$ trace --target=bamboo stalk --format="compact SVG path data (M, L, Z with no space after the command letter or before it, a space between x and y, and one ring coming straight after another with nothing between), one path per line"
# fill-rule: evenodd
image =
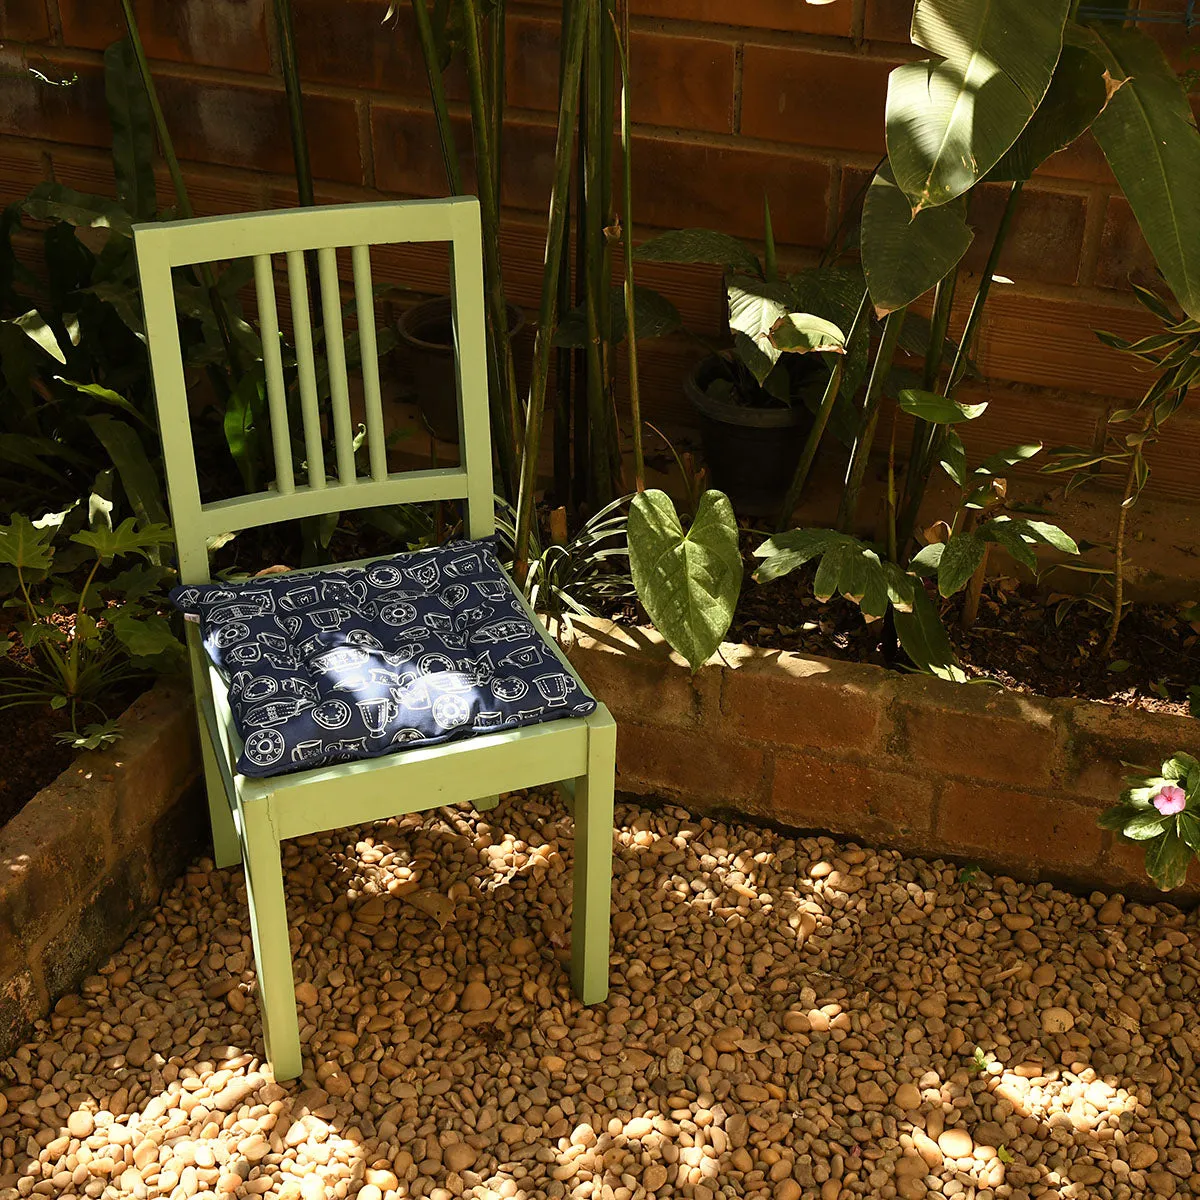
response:
M777 529L781 531L787 527L800 500L820 444L839 393L844 373L844 356L839 356L827 385L798 462L777 520ZM866 290L846 340L847 350L859 335L863 323L869 320L871 308L869 294Z
M1012 185L1000 222L947 379L945 395L952 396L965 374L972 344L975 339L1001 253L1009 235L1022 192L1023 181L1015 181ZM932 470L944 436L944 427L937 426L932 430L927 451L916 465L915 471L910 467L911 486L907 490L907 501L900 527L900 544L906 552L911 541Z
M538 461L551 349L557 311L558 275L567 220L569 178L572 165L571 151L579 103L580 74L586 23L578 11L571 25L560 96L556 141L554 181L551 194L541 297L526 418L520 489L518 497L514 568L518 582L523 586L528 570L528 557L538 470Z
M477 183L481 210L485 280L490 351L495 360L500 391L499 403L503 416L500 423L509 461L514 464L519 461L520 451L516 439L521 417L511 342L508 333L508 315L499 250L500 225L498 199L494 190L495 176L480 43L480 20L477 0L463 0L464 35L475 153ZM502 464L506 450L501 447Z
M120 0L127 32L150 107L159 143L172 183L180 216L185 219L194 218L194 212L171 137L166 123L143 44L131 0ZM197 270L209 297L230 370L232 380L240 379L240 362L230 331L230 322L209 262L197 265Z
M605 256L604 239L605 212L603 191L602 152L606 131L601 120L602 77L600 6L603 0L584 0L586 16L586 104L584 118L588 132L585 158L584 191L586 206L583 234L585 247L586 383L591 444L589 468L589 503L595 511L608 502L611 454L608 435L609 425L604 383L603 342L608 334L601 323L609 283L604 271Z
M451 195L463 194L461 169L446 96L444 82L426 0L411 0L420 44L429 82L431 99L439 135L439 143Z
M885 320L882 337L876 355L862 410L862 425L854 443L839 508L837 523L839 529L846 532L856 516L860 491L878 424L885 379L890 371L907 310L906 306L889 314Z
M922 386L926 391L935 391L940 373L956 288L957 267L936 284L929 343L924 366ZM932 448L937 429L936 424L917 418L914 423L910 443L909 459L906 465L902 503L906 526L908 513L912 502L912 491L920 477ZM910 533L897 543L907 547Z
M491 129L491 144L494 194L499 205L502 195L503 163L503 128L506 99L506 0L496 0L488 23L490 68L488 73L492 122Z
M624 254L624 296L635 475L635 487L638 492L645 491L645 469L641 419L632 234L632 155L630 109L630 75L628 54L629 24L628 0L621 7L621 28L615 39L621 71L620 123L623 171L622 176L622 227Z
M314 188L295 41L293 16L291 0L274 0L275 21L286 95L299 202L300 206L311 206L315 203Z
M571 441L572 398L572 367L574 352L566 347L555 351L555 388L553 465L555 494L559 504L569 509L573 507L574 501L572 482ZM571 309L571 287L572 283L570 233L571 193L575 190L569 180L565 201L567 214L566 227L560 253L557 306L560 314ZM559 88L562 92L572 9L571 0L564 0L560 26Z

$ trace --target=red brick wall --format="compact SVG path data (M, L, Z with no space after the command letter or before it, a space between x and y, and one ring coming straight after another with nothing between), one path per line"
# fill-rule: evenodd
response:
M758 239L764 192L770 197L777 234L797 263L826 241L883 151L883 106L888 70L906 56L910 0L839 0L817 7L790 0L634 0L635 217L640 231L695 223ZM1000 270L1015 282L995 295L979 349L993 409L973 432L981 452L1020 438L1092 443L1108 410L1139 394L1146 382L1123 357L1098 345L1094 328L1133 333L1146 327L1125 286L1129 271L1148 277L1149 255L1097 147L1088 140L1049 161L1030 188ZM268 0L136 0L143 33L198 212L207 213L292 203L291 154ZM314 165L322 200L437 194L445 189L422 65L404 3L394 28L382 26L385 0L294 0ZM53 178L83 190L111 191L100 51L121 33L118 0L3 0L0 11L0 199L17 198L39 179ZM505 258L513 300L535 306L541 265L540 226L547 201L558 63L556 5L548 0L510 3ZM724 309L718 273L705 268L646 269L644 280L668 293L697 332L720 332ZM687 415L679 382L698 351L681 338L643 348L644 387L652 413L669 420ZM1178 418L1179 438L1155 452L1151 487L1198 499L1200 480L1192 466L1200 439L1200 414L1191 406ZM966 263L978 272L1002 196L985 191L975 207L981 234ZM396 279L436 288L438 264L413 259L390 269ZM24 61L51 76L79 76L70 88L49 88L21 69ZM463 79L455 74L449 82L467 142ZM1159 32L1173 58L1183 62L1183 30Z
M1143 894L1153 890L1144 873L1144 850L1097 828L1096 816L1116 801L1129 761L1154 766L1176 749L1200 751L1200 729L1193 718L1127 709L1099 702L1044 698L887 671L879 667L727 644L693 676L654 630L618 626L606 621L576 619L556 631L574 667L617 720L617 786L620 791L678 801L694 811L731 812L796 828L826 831L932 858L946 856L1026 879L1068 880L1072 885ZM1186 884L1173 898L1190 902L1200 897L1200 865L1193 865Z

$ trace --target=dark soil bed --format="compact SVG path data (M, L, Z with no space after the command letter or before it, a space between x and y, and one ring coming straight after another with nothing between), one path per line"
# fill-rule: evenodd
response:
M1012 689L1038 695L1099 700L1130 707L1183 714L1190 712L1189 690L1200 683L1200 634L1170 605L1136 604L1126 610L1112 654L1103 655L1109 615L1078 598L1073 603L1005 577L987 582L977 621L969 632L960 628L961 595L940 602L945 623L964 670L973 678L991 679ZM901 668L907 664L901 651L890 655L884 622L865 623L857 606L838 597L822 604L812 594L813 569L804 569L761 586L749 578L758 563L747 551L745 583L727 640L768 648ZM646 620L644 615L629 609L607 615L622 621Z
M56 735L65 727L62 713L38 706L24 706L4 711L4 752L0 759L0 827L17 814L36 793L56 778L70 763L76 754L75 750L56 741Z

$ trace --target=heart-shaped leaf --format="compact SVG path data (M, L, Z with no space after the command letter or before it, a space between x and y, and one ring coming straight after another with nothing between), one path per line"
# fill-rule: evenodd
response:
M685 533L671 499L662 491L650 490L636 494L631 504L628 531L631 570L635 589L651 620L666 639L695 671L714 653L731 624L742 581L742 565L738 544L738 528L731 504L723 493L711 490L703 494L690 527Z
M987 544L972 533L961 533L954 536L945 546L938 565L938 587L942 597L949 597L962 588L972 576L983 560L987 549Z

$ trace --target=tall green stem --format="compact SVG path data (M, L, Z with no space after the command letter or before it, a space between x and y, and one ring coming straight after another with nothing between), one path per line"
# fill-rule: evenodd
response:
M506 0L496 0L489 21L489 56L490 60L488 76L490 90L492 167L493 171L493 189L499 205L502 195L503 159L503 127L506 98Z
M311 206L315 203L314 189L295 41L291 0L274 0L275 21L287 102L299 203L303 206Z
M131 0L120 0L127 32L150 107L159 143L172 183L180 216L185 219L193 218L194 212L171 137L166 123L143 44ZM197 269L210 301L231 373L230 391L241 375L238 355L230 333L230 323L223 299L218 291L210 263L201 263Z
M439 135L439 142L449 190L452 195L463 195L463 187L460 164L435 40L426 0L412 0L412 6L430 89L430 93Z
M632 234L632 155L630 109L630 76L628 55L629 25L628 0L622 5L621 28L616 44L620 62L621 82L620 115L621 130L623 205L622 222L624 257L624 298L628 363L636 491L645 491L645 470L641 419Z
M841 387L844 371L844 358L839 356L829 379L812 427L808 435L777 520L777 529L782 530L786 529L799 502ZM870 318L871 307L869 293L865 292L846 340L847 351L859 336L864 325Z
M907 311L905 307L888 314L863 403L860 430L854 441L837 519L838 529L846 531L856 516L861 488L878 424L885 380L890 371Z
M528 556L538 472L538 461L553 335L557 312L558 276L567 221L569 179L572 166L572 145L578 111L580 75L586 24L582 13L577 12L570 25L569 42L563 68L556 141L554 178L551 196L541 297L526 418L521 477L518 505L514 568L518 582L523 585L528 569Z
M607 133L601 118L602 77L600 8L604 0L585 0L586 48L586 101L585 116L587 127L584 188L586 214L582 235L585 240L586 383L591 444L589 500L595 510L608 502L610 485L609 415L604 378L603 345L607 332L602 323L609 285L604 269L606 258L604 240L605 217L602 144Z
M498 198L494 190L496 178L492 153L490 120L486 102L485 83L480 44L480 19L477 0L463 0L464 36L475 152L477 181L481 212L490 352L497 367L502 418L499 424L503 441L500 449L502 466L520 460L515 438L520 425L520 410L499 249L500 222ZM504 471L511 496L511 466Z
M1002 251L1009 235L1022 192L1023 181L1015 181L1012 185L946 382L945 394L951 397L965 375L971 352ZM917 462L909 464L909 477L906 481L906 503L899 527L899 544L905 554L910 544L934 464L937 460L944 435L944 427L936 426L930 435L927 449Z

